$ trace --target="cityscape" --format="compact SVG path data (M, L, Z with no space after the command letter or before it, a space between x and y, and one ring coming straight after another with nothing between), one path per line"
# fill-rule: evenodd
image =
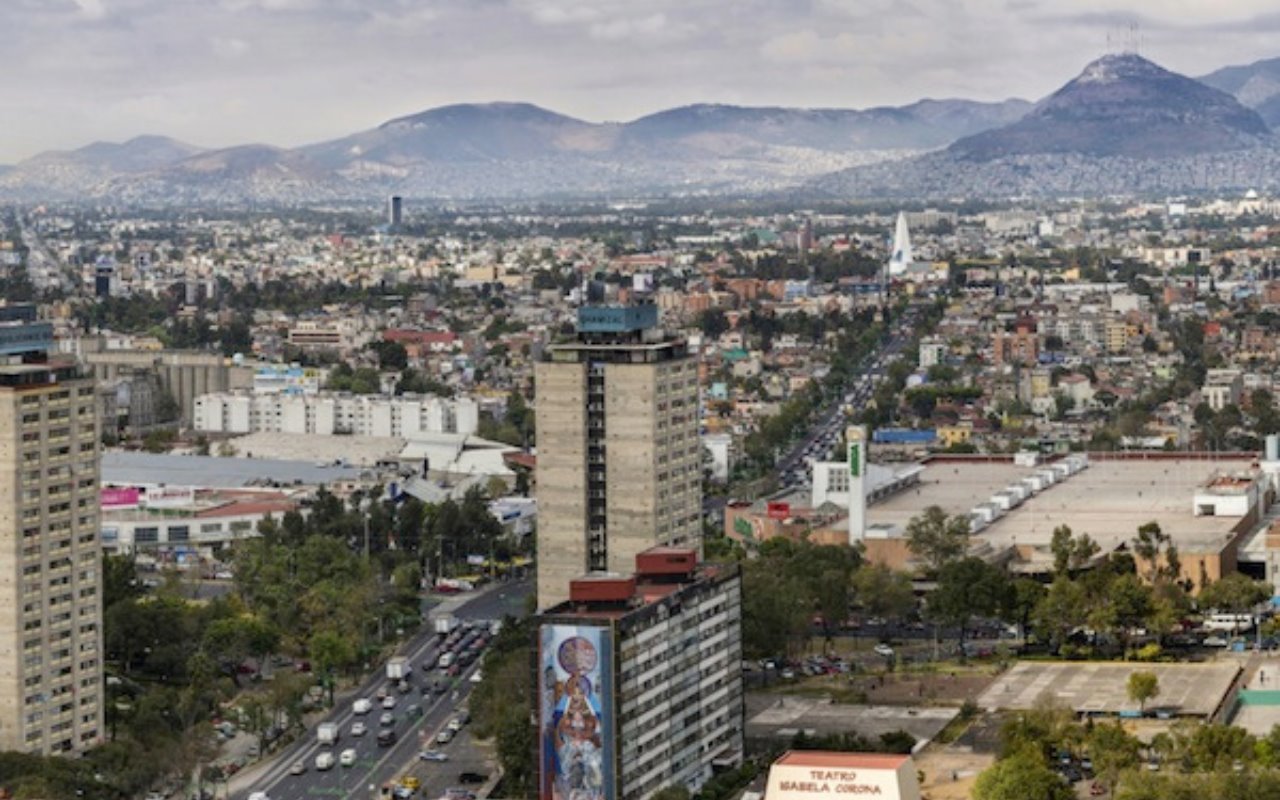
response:
M900 800L1280 798L1280 99L1273 15L1242 0L1217 9L981 7L856 8L831 0L789 9L514 0L466 7L394 1L229 0L181 13L159 0L79 0L0 9L18 63L0 95L14 112L0 150L0 596L0 798L52 800L812 800L852 794ZM975 35L1006 38L1009 52L972 53Z

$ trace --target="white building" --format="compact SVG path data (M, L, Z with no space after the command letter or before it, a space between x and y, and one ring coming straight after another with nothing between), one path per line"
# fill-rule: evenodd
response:
M933 366L944 363L947 355L947 345L943 341L930 338L922 341L919 346L919 365L923 370Z
M283 393L266 394L238 391L201 395L195 399L192 428L197 432L239 434L269 432L330 435L339 434L409 438L426 433L449 433L472 434L478 429L479 407L475 399L412 395L353 395L346 393L317 393L312 395Z
M707 456L704 463L709 470L712 480L719 482L727 482L734 466L733 449L733 437L729 434L708 434L701 437Z

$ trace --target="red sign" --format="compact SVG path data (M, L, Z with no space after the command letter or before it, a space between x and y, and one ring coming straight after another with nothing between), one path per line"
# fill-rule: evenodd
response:
M105 508L138 506L140 493L137 487L129 487L127 488L103 488L100 492L100 507Z
M791 511L789 502L769 502L767 505L767 515L770 519L781 520L788 518Z

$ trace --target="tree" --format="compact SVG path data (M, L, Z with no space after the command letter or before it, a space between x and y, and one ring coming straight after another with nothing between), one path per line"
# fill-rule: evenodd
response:
M1088 598L1082 585L1061 574L1051 584L1045 596L1037 606L1032 616L1033 629L1049 640L1055 652L1059 651L1071 633L1086 624L1089 610Z
M1116 721L1111 723L1102 723L1094 725L1087 735L1086 746L1091 758L1096 776L1107 785L1110 793L1114 793L1122 773L1136 766L1139 761L1140 742Z
M1265 582L1252 579L1242 573L1232 573L1219 580L1203 586L1197 598L1198 605L1204 609L1213 609L1226 613L1245 613L1271 598L1272 593Z
M1153 582L1161 580L1177 580L1181 573L1181 566L1176 546L1169 535L1163 533L1158 523L1153 521L1140 526L1132 543L1134 555L1146 577ZM1164 564L1160 563L1162 554Z
M911 612L916 604L914 591L910 578L906 573L895 571L883 564L868 564L861 565L852 575L852 579L855 601L868 615L887 618L900 618Z
M947 563L938 573L938 585L927 601L927 614L937 622L958 627L962 656L966 627L974 616L997 616L1007 611L1012 604L1012 588L1008 577L1004 570L975 557L968 557Z
M1136 671L1130 674L1127 684L1127 692L1129 699L1140 704L1140 710L1145 711L1145 703L1159 695L1160 690L1158 677L1155 673L1148 671Z
M1070 527L1064 524L1057 527L1053 531L1050 548L1054 558L1054 567L1055 575L1065 575L1082 568L1100 551L1100 547L1086 533L1075 538Z
M929 572L938 573L944 565L962 557L967 551L970 534L970 526L967 518L959 515L948 517L941 507L933 505L909 521L906 531L908 547L915 556L923 562Z
M976 800L1026 800L1031 797L1040 800L1074 800L1075 794L1048 765L1043 755L1030 748L1024 748L998 762L980 775L975 783L972 796Z

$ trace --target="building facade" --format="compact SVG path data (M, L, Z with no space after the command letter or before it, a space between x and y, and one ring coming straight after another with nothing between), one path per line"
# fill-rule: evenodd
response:
M657 326L656 306L580 308L577 341L548 346L547 359L536 366L538 451L537 478L539 508L538 557L538 606L543 609L564 600L571 579L588 571L628 571L637 553L659 544L701 548L701 445L699 441L697 365L684 340L665 336Z
M197 432L239 434L270 432L329 435L340 434L409 438L421 433L445 433L474 434L479 428L479 406L474 399L411 395L391 396L321 392L308 394L278 392L266 393L240 391L202 395L195 400L192 427Z
M100 743L103 731L102 608L98 525L99 427L94 384L73 362L50 361L51 327L35 320L34 307L0 308L0 564L5 569L0 581L0 749L43 754L79 752Z
M698 565L695 550L658 546L635 556L635 574L595 573L570 581L567 601L545 611L538 619L537 681L540 799L553 800L589 797L642 800L667 787L680 784L694 793L719 770L739 766L743 752L744 710L741 665L741 580L738 566Z

